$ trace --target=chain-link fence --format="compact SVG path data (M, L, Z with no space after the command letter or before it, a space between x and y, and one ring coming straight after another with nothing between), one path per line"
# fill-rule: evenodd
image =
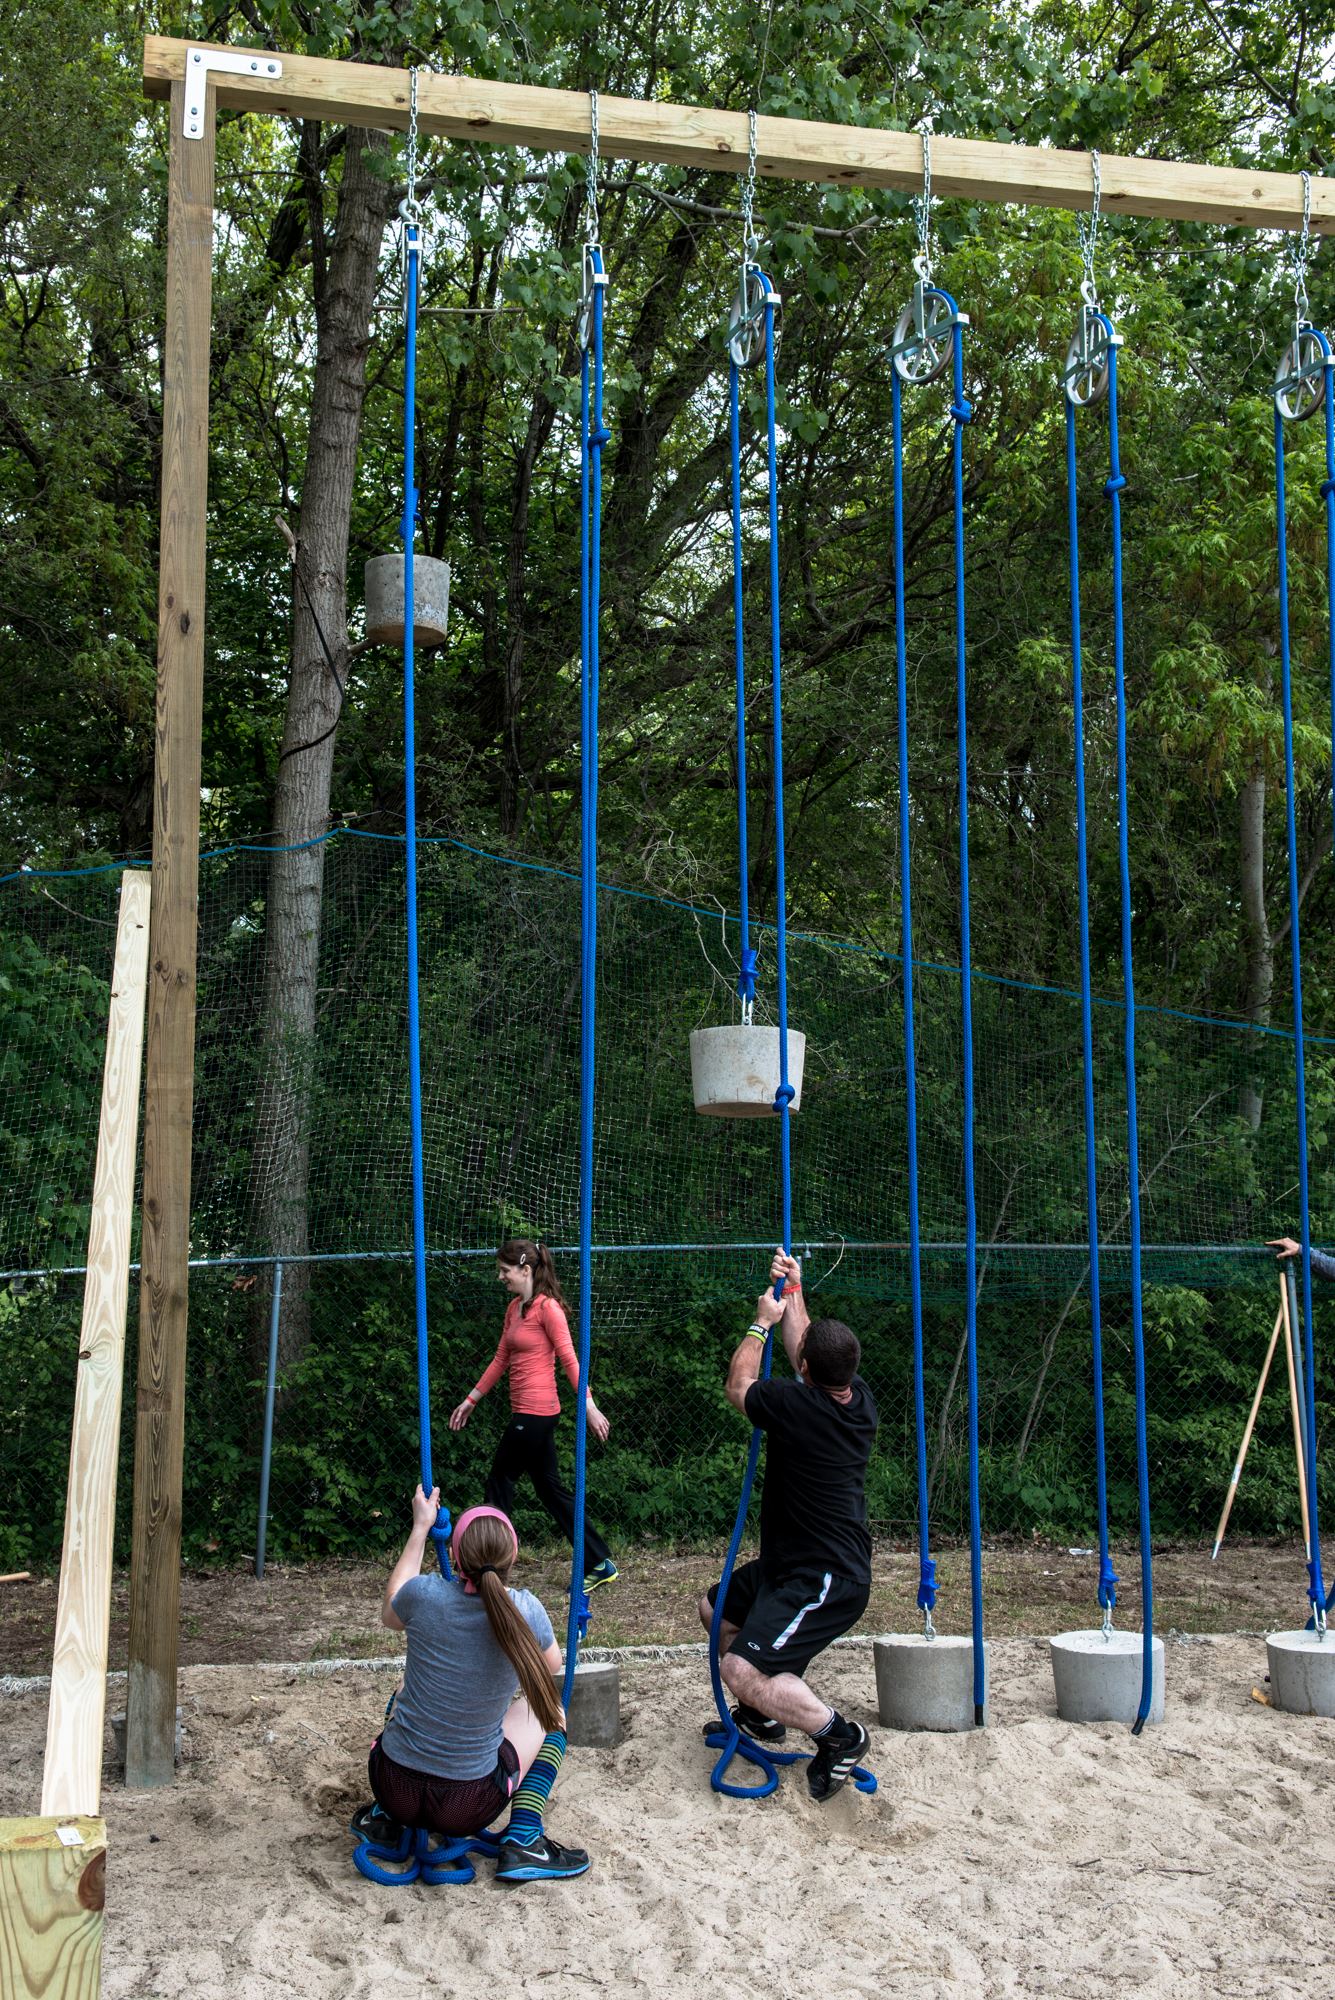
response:
M275 1272L283 1265L267 1535L272 1556L362 1551L395 1539L417 1463L403 1006L402 846L343 836L324 851L312 1029L297 1037L264 980L274 857L233 850L204 863L184 1526L189 1553L234 1557L255 1548ZM737 936L722 914L609 890L602 921L593 1319L595 1388L614 1428L591 1462L590 1508L615 1535L718 1535L734 1504L744 1437L720 1393L725 1362L764 1278L777 1215L774 1126L696 1119L685 1052L689 1028L729 1017ZM568 878L438 843L423 857L422 914L429 1294L437 1477L455 1507L477 1496L504 1412L502 1388L458 1436L447 1414L493 1352L503 1306L491 1263L496 1240L515 1229L545 1236L574 1295L578 1089L578 890ZM1273 1267L1258 1242L1288 1222L1294 1174L1292 1044L1288 1036L1146 1007L1138 1019L1152 1500L1160 1532L1207 1532L1216 1517L1278 1301ZM58 1547L117 874L0 884L0 1473L7 1495L0 1566L46 1560ZM977 978L980 1419L985 1525L1092 1534L1093 1474L1078 1003L1070 993ZM804 1107L794 1123L797 1230L813 1301L856 1327L883 1416L869 1499L878 1527L907 1531L915 1512L900 965L892 954L807 937L790 948L791 1018L809 1035ZM923 965L917 975L928 1452L936 1529L956 1533L966 1516L958 973ZM1121 1011L1095 1010L1110 1507L1117 1528L1135 1522ZM1239 1529L1292 1529L1300 1517L1282 1369L1268 1394L1234 1516ZM1308 1048L1316 1236L1335 1208L1325 1124L1335 1116L1335 1047L1316 1037ZM128 1480L122 1482L120 1542L128 1540Z

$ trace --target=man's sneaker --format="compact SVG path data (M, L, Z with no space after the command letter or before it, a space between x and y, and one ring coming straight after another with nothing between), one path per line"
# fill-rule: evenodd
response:
M496 1874L496 1881L516 1883L543 1880L562 1880L580 1876L590 1868L590 1858L584 1850L560 1847L544 1834L527 1843L506 1839L501 1844Z
M855 1767L870 1748L869 1732L859 1722L848 1722L839 1733L832 1732L818 1741L816 1751L807 1765L807 1778L811 1795L819 1802L825 1802L846 1784Z
M786 1728L782 1723L765 1716L759 1711L740 1701L731 1709L731 1715L739 1730L752 1739L761 1743L776 1744L783 1742L786 1736ZM716 1717L703 1726L702 1734L706 1737L719 1732L722 1726Z
M585 1574L583 1581L583 1589L586 1595L600 1587L618 1580L619 1572L614 1562L609 1557Z

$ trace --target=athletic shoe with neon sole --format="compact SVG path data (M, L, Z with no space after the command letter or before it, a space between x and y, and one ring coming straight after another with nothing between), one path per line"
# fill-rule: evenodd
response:
M619 1572L614 1562L609 1557L583 1576L583 1589L586 1595L590 1594L599 1587L616 1581L619 1577Z
M543 1834L527 1843L506 1839L501 1842L495 1880L502 1882L519 1883L544 1880L564 1880L582 1875L590 1868L590 1856L583 1850L562 1847Z
M855 1767L870 1749L870 1733L858 1722L848 1722L843 1732L818 1739L817 1748L807 1766L807 1780L812 1797L823 1804L846 1784Z

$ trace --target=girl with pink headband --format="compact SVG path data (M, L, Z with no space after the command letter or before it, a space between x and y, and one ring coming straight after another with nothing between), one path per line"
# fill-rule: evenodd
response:
M462 1513L450 1540L455 1576L421 1572L429 1531L438 1517L439 1491L427 1498L419 1484L413 1499L413 1529L386 1586L380 1614L385 1627L406 1633L405 1675L369 1757L369 1778L381 1814L401 1827L425 1828L446 1837L483 1831L506 1803L510 1806L496 1871L498 1881L517 1882L575 1877L590 1867L587 1852L558 1845L545 1833L545 1810L566 1749L565 1720L553 1677L563 1665L549 1616L536 1596L508 1585L519 1547L515 1529L504 1511L486 1504Z

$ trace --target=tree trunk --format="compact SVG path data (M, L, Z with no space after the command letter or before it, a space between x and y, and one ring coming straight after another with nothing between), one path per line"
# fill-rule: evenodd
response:
M1273 944L1268 923L1265 899L1265 814L1266 780L1264 769L1258 768L1251 774L1240 792L1240 881L1246 953L1243 1007L1246 1019L1260 1025L1269 1024L1273 983ZM1259 1077L1252 1076L1241 1088L1239 1109L1253 1130L1259 1130L1264 1102Z
M262 1238L275 1256L302 1257L309 1251L309 1145L324 864L324 845L309 846L328 830L335 743L347 674L347 560L357 449L366 388L366 358L383 235L394 203L389 181L371 173L368 155L388 144L381 133L348 133L332 244L327 257L314 257L317 351L293 593L292 651L283 740L273 808L273 844L266 915L266 971L255 1167L257 1214ZM279 1367L299 1360L309 1340L309 1265L295 1264L285 1272ZM311 222L323 245L322 216L316 212Z

